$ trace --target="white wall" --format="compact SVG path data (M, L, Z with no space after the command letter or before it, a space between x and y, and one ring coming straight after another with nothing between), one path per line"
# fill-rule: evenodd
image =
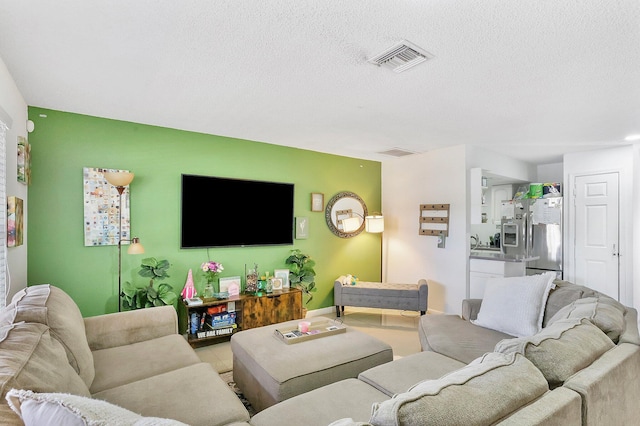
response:
M27 221L28 213L27 186L17 182L17 136L27 137L26 124L28 117L27 105L18 89L3 60L0 57L0 107L2 113L9 117L12 122L11 128L7 131L6 136L7 145L6 158L7 173L6 177L7 185L7 195L14 195L24 200L24 245L8 249L8 256L9 276L7 282L10 286L8 300L18 291L27 285L27 250L28 230Z
M415 283L421 278L429 279L429 311L460 314L462 300L468 296L468 266L470 227L469 170L473 167L480 167L494 174L526 181L534 180L536 171L535 166L475 147L460 145L387 161L382 164L383 211L385 216L385 231L383 235L383 279L388 282ZM419 204L450 203L449 236L443 249L437 248L437 237L419 235Z
M383 279L388 282L415 283L422 278L429 279L429 310L443 312L459 312L461 301L466 296L467 268L467 259L465 254L467 213L465 147L457 146L386 161L382 165L383 210L385 218L385 231L383 235ZM420 204L432 204L437 203L450 204L449 235L444 249L437 248L437 237L419 235Z
M576 176L604 172L620 172L619 190L620 198L619 220L620 250L620 301L625 304L640 308L640 285L634 277L639 276L634 273L635 264L634 247L638 250L638 229L640 222L638 212L638 190L634 176L634 167L638 157L638 148L630 145L621 147L568 154L564 155L564 180L565 186L571 186L572 179ZM570 273L572 265L572 249L568 245L565 251L565 270ZM565 203L565 222L568 223L573 215L572 203ZM565 227L565 240L570 238L569 227ZM565 279L570 280L574 278L570 275L565 275ZM565 196L570 195L570 191L565 191Z

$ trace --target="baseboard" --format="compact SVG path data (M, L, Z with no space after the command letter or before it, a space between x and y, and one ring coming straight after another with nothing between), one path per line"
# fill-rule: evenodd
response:
M323 316L330 315L335 316L335 306L331 306L333 307L328 307L312 310L308 310L306 316L307 317ZM443 312L435 310L429 309L428 309L427 313L430 314L442 314ZM402 312L399 309L398 312Z
M307 318L311 317L320 316L331 315L335 316L335 307L334 306L312 310L308 310L306 316Z

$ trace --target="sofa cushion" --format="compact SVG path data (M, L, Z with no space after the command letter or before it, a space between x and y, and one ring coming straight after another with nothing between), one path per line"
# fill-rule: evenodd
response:
M555 279L553 282L554 286L548 295L543 322L543 327L547 326L549 320L562 308L581 298L599 296L598 292L592 289L563 280Z
M456 315L427 314L420 317L418 330L422 351L433 351L467 364L488 352L493 352L495 345L502 340L514 337L513 336L497 331L475 325L468 321L462 319Z
M426 351L409 355L393 361L369 369L359 374L358 379L372 386L391 397L398 393L404 392L412 386L419 382L429 379L437 379L450 372L466 366L465 364L436 352Z
M11 389L7 395L7 400L12 409L22 418L26 425L42 425L46 424L75 426L94 425L145 426L187 426L177 420L143 417L130 411L101 400L97 400L69 394L57 393L36 393L29 390L23 390Z
M498 343L495 348L496 352L508 354L515 353L523 354L540 370L548 382L551 388L562 385L566 379L575 373L590 365L603 354L615 346L611 340L601 330L585 319L569 319L567 320L559 320L550 325L537 334L527 338L520 338L505 340Z
M69 362L84 381L87 386L91 385L95 374L92 354L87 342L83 318L81 313L73 299L59 288L46 284L28 287L20 291L13 297L12 302L7 308L14 313L14 322L22 321L45 324L50 328L52 336L59 340L65 348Z
M518 337L530 336L541 330L545 305L555 275L552 271L543 274L521 277L495 278L486 280L484 296L477 319L470 321L477 325L495 330Z
M160 374L100 392L93 394L94 398L101 399L138 413L144 416L154 416L174 419L193 426L203 425L212 426L228 425L234 422L249 421L249 414L241 401L208 362L193 365Z
M40 392L66 392L84 396L90 396L88 388L73 368L69 365L65 351L60 342L52 337L47 326L42 324L21 322L0 328L0 398L4 399L7 391L12 388L20 388L29 389Z
M96 375L89 390L94 393L164 373L201 362L197 354L185 341L184 336L177 334L171 335L132 344L94 351L94 363L96 367Z
M381 403L374 404L372 414L369 422L374 425L384 425L409 424L413 425L434 424L492 424L523 406L537 399L548 391L547 383L542 375L531 362L519 354L510 354L488 353L467 366L444 376L440 379L421 382L407 391Z
M549 320L548 325L552 325L556 321L564 319L577 319L586 318L604 332L616 344L625 328L625 321L624 316L626 309L622 304L610 298L597 296L579 299L562 308Z

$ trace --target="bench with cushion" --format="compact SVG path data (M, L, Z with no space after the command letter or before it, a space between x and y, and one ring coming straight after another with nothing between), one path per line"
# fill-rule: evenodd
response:
M423 279L419 280L418 284L403 284L368 282L359 281L354 285L349 283L345 276L338 277L334 284L334 303L336 307L336 315L340 318L340 311L344 312L344 307L348 306L404 310L419 311L423 315L426 313L428 300L428 288L427 281Z

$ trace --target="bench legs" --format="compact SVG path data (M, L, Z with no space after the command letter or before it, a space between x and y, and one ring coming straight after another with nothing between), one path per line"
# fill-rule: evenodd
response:
M336 315L339 319L341 316L341 310L343 314L346 306L339 306L337 305L335 306L336 310ZM420 311L420 314L421 316L426 314L426 311Z

